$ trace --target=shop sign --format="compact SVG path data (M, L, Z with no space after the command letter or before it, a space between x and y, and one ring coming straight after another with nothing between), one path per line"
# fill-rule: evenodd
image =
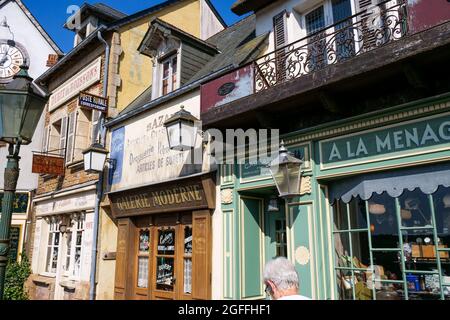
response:
M254 164L250 163L250 161L246 161L246 163L240 165L241 169L241 180L249 180L257 178L260 179L265 179L271 177L270 171L267 167L267 164L272 160L268 158L266 163L262 163L258 158L258 163ZM302 146L300 147L289 148L289 151L293 153L296 158L305 160L303 168L306 169L309 167L309 155L307 146Z
M13 213L20 214L26 214L28 210L29 200L29 195L28 193L24 193L16 192L14 197L13 204ZM0 193L0 210L1 212L3 202L4 192Z
M394 157L398 154L403 154L411 150L415 150L422 149L431 152L437 148L450 144L450 114L444 116L432 117L418 121L413 121L399 125L395 125L382 129L370 130L360 134L350 135L341 138L325 140L320 142L320 153L322 168L348 163L355 164L362 161L366 161L372 158L381 158L385 159Z
M166 181L170 179L197 173L201 170L198 165L188 164L191 153L175 151L169 148L167 134L164 122L180 109L180 105L173 101L173 105L166 107L153 110L144 116L133 119L123 127L113 131L112 142L112 152L111 159L115 160L116 164L110 173L111 190L114 191L126 188L141 186L147 184ZM197 117L199 117L198 95L189 98L185 98L185 109ZM198 147L202 139L197 139Z
M32 169L32 173L40 174L59 175L64 175L65 171L65 161L64 157L47 155L41 154L33 154Z
M209 188L214 188L210 178L208 184L198 179L193 179L189 181L182 180L168 184L158 185L140 188L122 192L113 193L109 195L113 214L116 218L121 217L164 212L169 212L207 208L211 197L205 191L204 184Z
M85 192L78 195L63 197L52 200L45 201L39 202L36 206L36 216L42 216L61 213L72 212L78 212L82 210L85 210L94 208L95 204L96 197L95 192Z
M79 106L94 110L101 111L99 112L107 113L108 105L108 98L103 97L84 92L80 92L78 104L79 104Z
M97 59L87 67L74 76L69 80L55 90L53 92L49 100L49 111L52 111L70 99L78 95L80 91L84 90L95 83L100 80L101 74L101 57Z

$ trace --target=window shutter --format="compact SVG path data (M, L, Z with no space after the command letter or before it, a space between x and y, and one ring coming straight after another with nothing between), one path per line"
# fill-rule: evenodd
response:
M60 148L60 155L64 155L66 150L67 136L67 125L68 117L65 117L61 119L60 141L59 150Z
M370 50L376 46L376 30L371 26L371 16L374 12L371 10L365 11L373 7L375 1L369 0L356 0L357 9L357 13L367 11L362 14L361 13L363 40L364 38L362 51L366 51Z
M50 124L49 126L44 128L43 136L42 151L43 152L45 153L49 151L49 140L51 133L50 134L51 126Z
M75 138L75 131L76 124L77 112L73 112L69 114L68 121L68 127L66 155L66 163L69 163L73 161L74 152Z
M275 45L275 49L282 47L287 44L287 39L286 18L286 11L283 11L275 16L273 19L274 31Z
M211 216L208 210L203 211L197 211L193 212L193 241L192 264L192 273L193 277L192 282L192 299L206 300L210 299L211 293Z
M92 113L92 119L91 124L92 122L91 139L91 143L93 144L97 142L99 134L99 120L101 112L96 110L93 110Z
M287 30L286 25L287 15L285 10L275 16L273 19L274 35L275 52L276 64L277 82L281 82L285 80L286 76L286 49L276 50L281 48L287 44Z

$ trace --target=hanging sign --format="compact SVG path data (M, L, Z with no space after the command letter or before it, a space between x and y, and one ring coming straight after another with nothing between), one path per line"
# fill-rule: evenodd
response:
M79 106L99 111L105 113L107 113L108 105L108 98L103 97L84 92L80 92L79 99Z
M59 156L55 156L40 154L33 154L32 173L41 174L64 175L65 171L65 161L64 157Z

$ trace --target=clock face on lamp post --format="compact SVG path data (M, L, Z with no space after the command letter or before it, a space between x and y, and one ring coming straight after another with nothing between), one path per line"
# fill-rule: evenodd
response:
M0 83L7 83L11 81L14 75L20 71L20 66L25 63L28 67L29 63L29 58L26 49L22 45L17 42L10 40L0 40Z

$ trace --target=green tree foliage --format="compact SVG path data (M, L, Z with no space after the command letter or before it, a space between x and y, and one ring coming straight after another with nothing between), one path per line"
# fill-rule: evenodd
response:
M31 273L31 269L30 264L26 255L22 254L21 262L12 262L8 263L6 271L6 276L4 296L4 300L28 300L28 296L24 289L24 284L27 279Z

